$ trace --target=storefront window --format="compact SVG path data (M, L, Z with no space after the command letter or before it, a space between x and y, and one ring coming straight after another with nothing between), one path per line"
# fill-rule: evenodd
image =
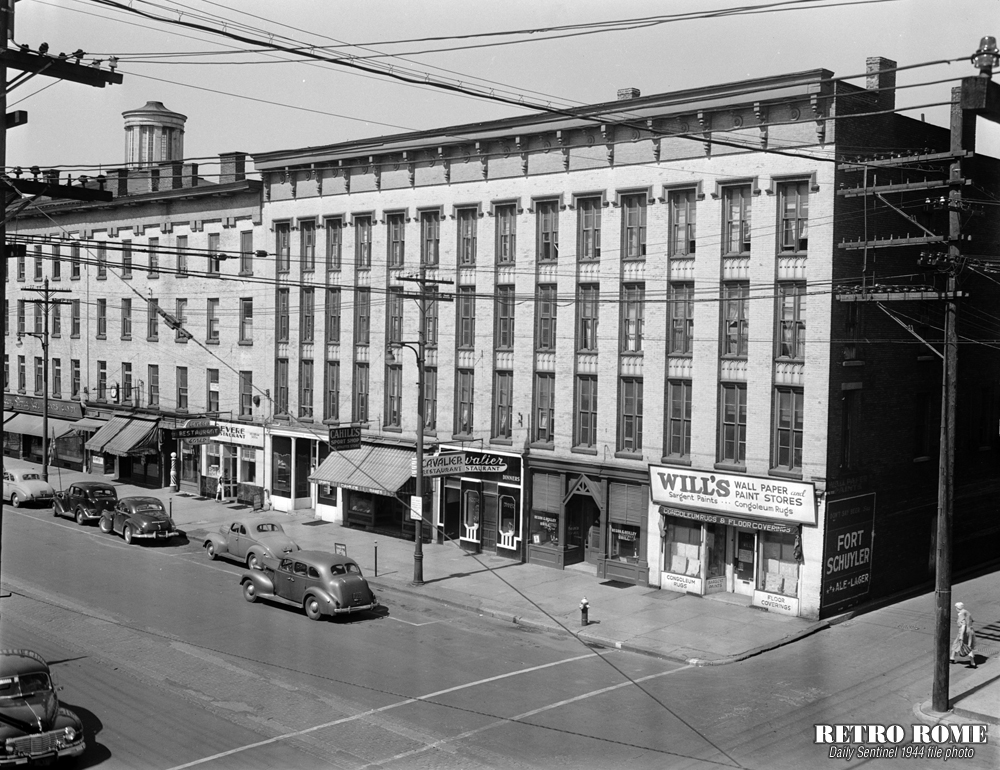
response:
M794 554L795 535L791 533L783 533L763 532L759 539L761 543L761 567L758 571L757 589L790 597L797 597L798 579L798 570L799 566Z
M531 539L533 544L540 545L545 545L558 546L558 517L541 513L533 512L531 519Z
M292 492L291 479L291 467L292 463L291 446L291 438L282 436L274 436L272 443L273 448L272 465L272 496L290 497Z
M664 570L674 574L699 577L701 572L700 550L701 538L701 524L674 517L666 517L666 526L664 534Z
M707 578L713 578L724 577L726 568L726 540L724 534L724 526L708 522L705 526L705 550L707 565Z
M256 449L248 447L242 447L240 450L240 460L241 464L240 473L240 478L243 483L252 484L257 484L257 478Z
M480 520L480 496L478 492L473 490L467 490L464 494L464 522L467 536L474 536L478 529Z
M209 443L206 447L206 466L209 476L219 478L223 475L223 470L220 459L220 445L217 443Z
M197 482L197 464L198 454L195 447L189 446L185 444L181 444L180 454L181 456L181 480L185 482Z
M517 507L515 499L507 494L499 497L499 506L500 532L504 535L508 535L517 536Z
M636 526L613 523L610 529L611 534L610 553L611 558L626 562L637 563L640 558L640 527Z

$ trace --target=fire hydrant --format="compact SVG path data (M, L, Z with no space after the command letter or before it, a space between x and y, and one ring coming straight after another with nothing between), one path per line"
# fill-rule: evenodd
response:
M581 626L587 626L589 621L588 620L589 602L585 596L580 603L581 621Z

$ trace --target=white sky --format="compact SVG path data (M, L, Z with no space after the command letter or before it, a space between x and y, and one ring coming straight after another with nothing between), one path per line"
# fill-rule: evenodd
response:
M45 40L53 53L85 50L89 59L119 55L124 84L100 89L38 76L8 95L8 109L27 109L29 125L8 131L7 166L120 166L125 158L122 112L155 100L186 116L185 155L190 158L213 158L226 151L262 152L515 115L517 108L357 74L333 65L292 63L221 64L216 61L265 61L263 53L238 57L199 56L191 63L128 63L133 54L218 51L241 44L213 35L150 21L85 0L19 0L16 13L16 41L35 49ZM494 80L493 86L537 98L586 103L614 100L618 87L637 87L645 95L824 67L841 76L863 74L867 56L884 56L905 65L972 55L984 35L1000 36L1000 0L894 0L826 9L809 7L838 0L801 1L796 11L670 23L647 28L496 47L408 56L409 61L376 59L444 78ZM231 0L217 3L206 0L133 0L134 5L161 16L166 8L217 15L311 45L369 42L542 27L736 7L741 2L759 6L766 0L452 0ZM899 87L951 78L952 82L898 90L897 108L946 102L958 79L978 72L966 61L899 72ZM459 46L496 39L371 46L385 52ZM988 124L980 132L979 150L1000 156L1000 130ZM946 126L948 107L919 107L904 114Z

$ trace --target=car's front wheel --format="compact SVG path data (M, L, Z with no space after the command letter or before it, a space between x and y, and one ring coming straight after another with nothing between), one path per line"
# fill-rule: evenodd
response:
M252 603L256 602L257 598L255 585L250 581L248 581L243 584L243 594L246 601Z
M211 541L207 541L204 545L205 550L210 560L216 560L217 556L215 545Z
M248 569L254 570L258 570L262 569L262 567L258 553L252 552L247 556L246 564Z
M133 542L133 530L130 525L126 525L123 530L123 536L125 543L131 545Z
M113 524L111 518L105 516L100 519L99 527L102 532L108 534L112 533L113 528Z
M310 596L305 599L304 605L305 613L310 620L320 620L322 616L320 604L317 598L313 596Z
M23 502L20 496L16 493L12 493L11 498L11 503L13 507L18 508L22 506Z

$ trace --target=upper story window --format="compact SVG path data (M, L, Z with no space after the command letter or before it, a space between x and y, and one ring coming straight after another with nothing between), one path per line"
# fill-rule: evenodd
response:
M809 181L797 181L780 184L779 188L780 224L779 228L780 236L780 251L785 252L801 253L807 251L808 245L808 211Z
M515 262L516 246L516 204L504 204L495 207L496 236L496 263L501 264L511 264Z
M388 243L388 267L393 268L402 267L404 263L405 249L405 213L395 213L386 215Z
M688 355L692 353L693 338L694 284L687 282L670 282L668 287L669 328L668 333L668 353L672 355Z
M476 261L476 250L478 210L470 207L458 209L457 213L458 233L458 265L463 266L475 265Z
M239 341L242 343L251 343L253 339L253 297L240 298L240 334Z
M670 191L668 196L670 221L669 226L669 256L682 257L693 256L696 251L696 192L693 188L689 190L676 190Z
M34 281L39 282L43 281L43 269L42 248L39 244L34 247Z
M728 255L749 255L751 244L751 185L741 185L726 187L723 194L724 210L724 231L723 254Z
M646 194L638 194L622 196L622 259L640 260L646 257L646 211L647 207Z
M598 284L580 284L578 288L577 307L578 324L577 335L577 350L592 352L597 351L597 336L599 317L599 296L600 290Z
M557 299L557 287L553 284L546 284L537 286L536 313L536 349L540 351L553 351L556 347Z
M274 224L275 240L276 268L278 272L288 272L290 269L290 223L286 222L282 222Z
M355 317L354 340L355 344L364 345L370 344L370 314L371 310L370 305L370 289L364 288L355 288Z
M440 213L437 209L430 211L422 211L420 215L421 235L421 263L428 266L435 266L439 264L440 244Z
M313 343L315 335L315 289L310 287L302 287L300 294L300 320L299 324L300 340L303 343Z
M731 282L723 285L723 309L724 313L723 346L723 356L746 357L748 349L748 321L749 285L744 282Z
M372 218L369 216L358 216L354 218L355 230L355 267L360 270L367 270L371 268L372 228Z
M241 275L252 275L253 271L253 259L254 255L253 242L253 231L244 231L240 233L240 258L239 271Z
M554 200L536 202L536 215L537 237L536 257L538 261L555 261L558 257L558 250L559 202Z
M176 272L178 277L186 276L188 272L188 236L184 235L176 237L176 251L177 267Z
M211 274L219 274L221 269L221 258L219 253L220 247L220 237L219 233L208 233L208 272Z
M340 270L341 266L342 252L342 231L343 223L340 217L326 220L326 263L327 271L331 271Z
M149 238L147 247L149 252L149 265L147 277L152 278L158 277L159 273L159 238Z
M207 301L207 320L206 337L208 342L213 343L218 343L220 339L220 300L217 298L209 298Z
M403 298L401 290L392 286L387 294L387 311L386 315L387 325L386 332L387 338L387 342L402 342L403 330Z
M107 278L107 253L106 246L103 242L96 245L97 278Z
M122 256L122 277L127 278L132 276L132 242L129 240L124 240L121 242Z
M290 334L290 296L288 288L278 289L277 300L277 327L276 329L278 342L288 342Z
M622 286L621 334L620 347L621 352L641 352L643 348L644 320L644 283L626 284Z
M601 225L602 199L598 197L577 198L576 204L578 215L578 231L577 256L579 261L598 260L601 255Z
M301 270L304 272L311 272L315 270L316 225L314 221L309 220L305 220L299 223L300 241L300 258Z
M806 325L805 317L806 311L806 285L799 283L783 283L778 285L778 312L777 357L804 361L805 353Z
M511 285L501 285L496 288L496 301L495 305L496 311L495 348L499 350L512 350L514 345L514 313L515 309L514 294L515 287Z
M458 349L472 349L475 345L475 287L463 286L459 287L457 300L458 304L458 327L456 331L456 341Z

